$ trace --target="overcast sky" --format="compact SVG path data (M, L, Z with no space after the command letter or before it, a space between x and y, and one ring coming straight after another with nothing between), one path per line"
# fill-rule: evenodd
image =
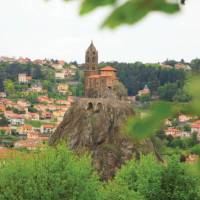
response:
M181 13L173 16L157 13L149 15L141 22L134 26L125 26L113 31L108 29L104 30L99 29L102 20L107 14L109 10L107 9L97 11L84 17L78 15L78 3L63 3L62 0L50 0L48 3L43 0L0 0L0 55L9 56L20 56L34 58L48 58L63 59L67 61L72 61L76 60L79 62L84 62L84 53L91 40L93 40L99 52L100 61L116 61L132 62L136 61L153 62L163 61L167 58L174 59L179 59L183 58L188 61L193 58L200 57L200 0L189 0Z

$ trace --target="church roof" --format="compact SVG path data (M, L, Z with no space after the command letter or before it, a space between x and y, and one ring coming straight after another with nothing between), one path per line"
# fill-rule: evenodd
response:
M118 71L116 69L110 66L105 66L107 67L104 67L100 70L103 71Z

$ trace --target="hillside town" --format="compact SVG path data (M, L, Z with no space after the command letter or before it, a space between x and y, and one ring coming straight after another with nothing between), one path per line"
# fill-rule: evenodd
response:
M200 200L200 42L199 37L200 1L177 0L68 0L0 0L0 23L2 30L0 34L0 200Z
M47 96L49 95L48 91L42 83L42 80L35 79L29 74L24 72L16 74L16 81L11 84L16 85L21 89L16 89L15 92L21 93L18 97L9 95L5 88L0 93L0 147L2 147L33 150L47 142L49 136L56 128L62 120L65 113L70 107L74 100L68 82L72 83L78 67L72 64L66 66L66 62L64 61L36 60L32 61L28 58L18 58L18 59L6 57L0 57L0 63L7 63L11 64L15 63L19 63L24 65L32 63L44 67L46 64L54 73L55 84L53 85L57 94L57 98ZM34 95L34 101L29 101L27 97L32 95Z
M72 106L74 101L83 96L89 98L112 98L116 99L116 95L112 92L118 87L116 92L120 96L126 95L127 92L121 81L123 81L123 77L119 80L117 76L121 75L115 67L116 66L103 65L99 69L98 56L98 52L92 41L85 54L85 64L78 65L77 63L67 63L62 60L50 60L46 59L42 60L38 59L33 61L28 58L18 58L0 57L0 63L8 66L13 65L18 67L18 73L13 75L12 79L6 79L3 83L3 88L0 94L0 147L2 152L10 149L27 150L34 150L42 146L48 142L49 137L56 129L62 121L67 110ZM197 141L200 141L200 121L198 116L191 116L181 113L173 119L166 119L165 123L162 129L165 137L170 140L193 138L195 137ZM152 83L147 81L143 83L141 79L140 87L133 93L129 93L124 100L128 102L133 108L141 110L141 115L151 102L164 98L169 98L166 94L162 95L164 86L155 90L151 85ZM144 68L154 70L159 64L161 72L172 73L172 76L178 76L182 77L184 72L193 70L188 63L181 62L171 63L168 60L163 63L155 64L147 64ZM189 100L186 94L182 100ZM166 84L171 81L166 80ZM134 82L132 87L136 87ZM176 85L178 92L180 89ZM174 102L174 97L170 97Z

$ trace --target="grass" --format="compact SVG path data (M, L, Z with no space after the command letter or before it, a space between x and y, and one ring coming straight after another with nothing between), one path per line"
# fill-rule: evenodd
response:
M28 120L24 122L26 123L24 124L26 124L30 125L36 128L40 128L44 123L38 120Z

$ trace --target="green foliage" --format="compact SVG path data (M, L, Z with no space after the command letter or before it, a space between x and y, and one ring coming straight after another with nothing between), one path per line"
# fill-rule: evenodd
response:
M115 93L120 99L127 96L127 90L124 85L120 82L118 82L113 86L113 90Z
M25 123L34 127L39 128L43 125L42 121L34 120L26 120Z
M40 153L34 154L30 154L28 159L18 158L6 161L5 165L0 165L0 199L18 200L29 199L29 200L42 199L47 200L54 199L85 200L94 200L98 198L98 189L100 185L98 178L94 173L90 163L91 163L89 156L84 156L80 158L74 155L63 145L56 148L48 148Z
M20 114L25 114L25 111L22 111L16 108L11 108L9 109L13 111L13 113Z
M137 22L147 15L150 12L151 8L147 6L143 6L144 2L145 1L135 0L137 1L129 0L120 6L116 8L106 20L103 25L103 26L107 26L111 28L114 28L125 23L126 24L133 24Z
M97 0L99 1L93 0L84 0L81 5L80 14L85 14L92 11L98 7L103 6L110 5L114 4L117 0Z
M183 126L183 130L186 131L191 131L191 128L189 124L187 124Z
M43 83L43 85L44 89L45 89L49 92L53 92L55 85L56 84L48 80L44 80Z
M194 147L192 147L190 151L192 152L190 153L196 154L200 156L200 144L195 145Z
M82 2L81 0L80 13L81 15L86 14L92 11L93 11L99 7L108 6L108 5L112 6L112 10L109 16L107 17L102 26L104 27L115 28L123 24L134 24L141 20L147 15L152 12L157 11L163 12L168 14L172 14L177 12L180 10L180 6L178 2L172 2L170 3L164 0L151 0L153 1L145 0L126 0L122 2L118 0L83 0ZM70 0L66 0L64 1L68 1Z
M192 98L192 99L187 106L183 106L182 108L185 113L187 113L200 116L200 108L199 104L200 100L200 86L199 88L200 82L200 75L192 75L190 76L189 76L188 80L185 85L184 88L184 89Z
M149 102L151 99L151 95L149 94L145 94L140 96L139 97L139 101L144 103L145 102Z
M135 95L137 94L139 90L143 89L145 85L148 85L152 93L157 93L157 90L159 86L163 86L167 83L177 83L178 88L182 88L183 87L186 76L185 72L181 70L177 70L173 68L171 69L167 69L163 68L162 69L160 65L150 64L146 65L140 62L132 63L123 63L113 62L110 62L106 63L102 63L99 65L103 66L107 65L115 67L117 70L117 75L122 83L123 83L128 90L128 94L131 95Z
M30 93L27 95L23 96L24 99L28 101L32 104L34 104L38 102L37 100L38 96L38 94L36 93Z
M61 100L66 100L66 94L64 94L56 92L49 92L48 95L49 98L57 99L58 100L63 99Z
M60 145L55 148L49 147L37 152L24 152L19 156L13 159L7 159L5 163L0 161L0 199L19 200L31 199L29 200L42 199L48 200L53 199L86 200L153 200L181 200L199 200L198 192L199 176L194 177L193 175L188 173L184 164L180 163L177 158L173 158L165 165L157 161L153 155L146 156L142 156L139 161L131 160L119 170L114 180L103 183L99 181L99 178L91 166L91 160L86 154L79 157L75 155L64 145Z
M169 161L167 166L164 171L162 175L161 184L161 189L159 193L159 200L181 200L179 199L186 200L198 200L200 197L198 193L199 176L197 177L192 176L192 175L187 173L187 169L186 168L183 164L179 162L179 158L175 157L172 157Z
M76 85L71 85L70 88L69 88L72 93L73 96L83 96L83 85L84 84L80 83Z
M161 99L169 101L172 101L174 96L175 96L178 90L178 86L177 83L169 83L165 84L165 85L158 88L158 93Z
M173 97L173 100L179 102L185 103L190 101L191 99L192 101L192 96L191 96L184 91L185 90L179 89L178 89L176 93Z
M193 98L182 89L180 89L180 85L179 87L178 82L174 82L176 83L168 83L164 85L159 87L158 89L158 93L161 99L169 101L186 102L188 102Z
M170 117L175 112L174 108L171 103L162 101L159 101L152 104L148 112L143 117L139 116L134 117L130 118L125 126L125 132L132 136L135 139L140 139L151 136L161 129L165 119Z
M171 118L179 113L184 113L189 114L196 115L200 116L200 108L199 104L200 100L200 77L197 75L193 75L188 78L186 83L184 87L184 91L188 93L192 98L192 99L188 104L182 103L158 102L154 102L146 116L142 118L139 116L134 117L130 119L127 123L125 127L125 132L129 134L132 138L136 139L140 139L151 136L151 135L156 134L157 131L161 128L163 124L165 119L167 119ZM200 169L200 162L199 164L199 171Z
M175 67L175 66L178 62L174 60L167 60L163 63L166 65L169 65Z
M117 174L115 180L119 185L127 186L131 190L143 195L145 200L178 200L182 199L187 200L197 200L199 197L198 191L199 177L192 176L191 174L188 174L185 165L181 163L177 157L172 157L166 165L163 164L156 161L153 156L145 156L147 157L142 157L140 161L131 161L123 167Z
M44 79L44 76L41 70L41 67L37 65L36 65L32 74L33 78L34 79L39 80Z
M30 86L29 84L19 84L15 82L15 90L18 91L23 91L27 90Z
M200 59L193 59L191 62L191 66L194 71L199 72L200 72Z
M0 114L0 126L6 126L10 123L8 121L3 114Z
M4 89L4 81L9 80L10 80L14 83L16 83L14 88L18 91L22 91L26 89L30 86L26 84L22 85L17 84L16 82L18 81L18 74L21 73L25 73L32 76L34 78L32 79L41 80L48 80L52 82L54 81L54 70L49 68L50 67L37 65L33 63L22 64L20 63L12 63L0 62L0 91L3 91Z
M173 116L179 113L184 113L196 115L200 115L200 108L199 104L200 100L200 78L197 76L191 76L187 81L185 87L184 85L184 89L188 94L192 96L192 101L186 104L181 103L165 102L166 101L160 102L154 102L145 116L141 118L140 116L135 116L128 121L125 127L125 131L134 138L142 138L150 136L156 133L161 128L163 124L165 119L173 118Z
M175 138L171 140L172 139L168 139L168 141L167 146L175 148L185 149L186 150L192 147L198 143L197 136L196 134L193 134L192 137L186 138Z
M163 166L157 163L157 162L154 157L152 155L145 157L141 157L140 161L136 161L132 160L119 171L116 176L116 181L121 185L127 185L129 189L134 191L137 192L145 197L145 199L156 199L160 189L161 185L161 174L163 170Z
M32 106L29 106L28 109L29 112L33 113L37 113L37 109Z
M117 184L116 181L112 181L114 182L109 182L101 192L100 190L101 195L101 199L104 200L144 200L144 198L136 192L132 191L133 190L128 189L128 187L124 185Z
M84 75L82 71L78 70L76 70L74 80L76 81L83 82Z
M12 95L14 93L15 89L14 84L12 80L8 79L9 80L5 80L4 85L4 89L5 91L8 95Z

